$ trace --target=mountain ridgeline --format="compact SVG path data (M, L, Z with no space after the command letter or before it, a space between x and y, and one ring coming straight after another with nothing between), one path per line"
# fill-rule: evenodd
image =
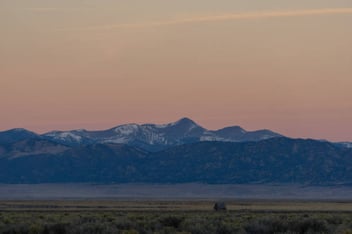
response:
M43 139L69 146L78 146L96 144L104 144L108 143L125 144L143 149L149 151L159 151L174 146L190 143L205 141L239 142L250 141L257 141L282 136L269 130L247 131L238 126L227 127L219 130L214 131L208 130L200 126L190 119L186 118L182 118L176 122L162 125L152 124L145 124L141 125L135 124L127 124L118 126L110 129L97 131L88 131L83 129L79 130L65 131L53 131L40 135L25 129L14 129L3 132L0 132L0 144L4 144L13 143L17 141L28 139Z
M239 127L230 127L215 131L207 130L189 119L185 118L173 123L163 125L147 124L140 125L134 124L123 125L108 130L98 131L75 130L71 131L56 131L41 135L22 129L15 129L0 133L0 183L72 183L76 182L99 183L182 183L191 182L214 183L288 183L321 185L352 184L352 149L345 144L338 144L325 141L297 139L291 139L267 130L249 132Z
M41 135L41 137L58 143L72 146L83 145L87 145L95 143L103 144L108 143L126 144L131 146L135 146L148 151L159 151L174 146L202 141L223 141L230 142L253 141L258 141L274 137L278 137L282 135L266 130L262 130L250 132L245 130L238 126L230 127L214 131L208 130L200 126L190 119L186 118L183 118L176 122L162 125L152 124L145 124L141 125L135 124L131 124L121 125L107 130L97 131L78 130L68 131L54 131Z

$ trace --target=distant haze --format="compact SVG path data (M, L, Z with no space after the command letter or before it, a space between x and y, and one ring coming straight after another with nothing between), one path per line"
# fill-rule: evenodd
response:
M5 200L35 200L48 199L52 200L61 199L99 199L134 200L199 200L226 199L283 199L306 200L351 200L352 187L344 186L326 186L322 187L316 186L287 185L283 184L263 185L236 185L224 184L220 185L198 184L174 184L170 185L156 184L114 184L110 185L100 184L79 184L74 184L0 184L0 199Z
M125 123L166 123L188 116L211 130L231 125L239 125L249 130L266 128L293 137L306 137L339 141L352 141L352 0L251 0L218 0L182 0L172 1L158 0L138 1L86 0L0 0L0 130L21 127L38 132L44 132L55 129L65 130L75 128L102 129Z

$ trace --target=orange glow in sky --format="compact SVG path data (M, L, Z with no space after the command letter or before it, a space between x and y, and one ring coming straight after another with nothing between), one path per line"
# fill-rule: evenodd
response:
M74 0L3 0L0 4L0 130L21 127L38 132L44 132L56 129L103 129L126 123L164 123L174 121L184 116L191 118L206 128L216 129L231 125L239 125L249 130L266 128L293 137L326 139L336 141L352 141L352 0L297 0L238 1L182 0L175 1L155 0L146 1Z

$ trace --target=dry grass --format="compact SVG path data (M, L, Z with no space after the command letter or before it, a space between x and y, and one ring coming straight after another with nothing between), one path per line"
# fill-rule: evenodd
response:
M249 234L258 233L264 234L279 233L334 233L338 234L345 233L352 233L352 201L308 201L240 200L236 201L226 200L228 212L213 212L214 201L201 201L197 200L191 201L141 201L101 200L56 200L38 201L0 201L0 233L66 233L71 234L140 233L146 234L159 233L189 233L201 234L232 233Z
M90 211L94 210L105 211L211 211L215 201L139 201L103 200L53 200L31 201L25 200L27 201L0 201L0 211L83 211ZM242 211L246 210L251 211L268 211L297 212L302 211L306 212L321 211L352 212L352 201L281 201L267 200L263 201L255 200L237 200L239 201L227 200L226 204L229 211Z

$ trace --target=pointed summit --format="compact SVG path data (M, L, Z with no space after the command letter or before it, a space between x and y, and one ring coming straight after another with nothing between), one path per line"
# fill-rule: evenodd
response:
M192 141L195 139L199 139L199 138L206 130L192 120L188 118L185 117L173 123L168 124L168 128L166 130L169 136L174 137L178 138L177 142L181 139L190 138L194 139Z
M185 117L182 118L171 125L184 126L196 126L201 127L198 124L189 118Z
M180 122L193 122L193 123L195 122L191 119L187 117L184 117L179 120L177 121Z

